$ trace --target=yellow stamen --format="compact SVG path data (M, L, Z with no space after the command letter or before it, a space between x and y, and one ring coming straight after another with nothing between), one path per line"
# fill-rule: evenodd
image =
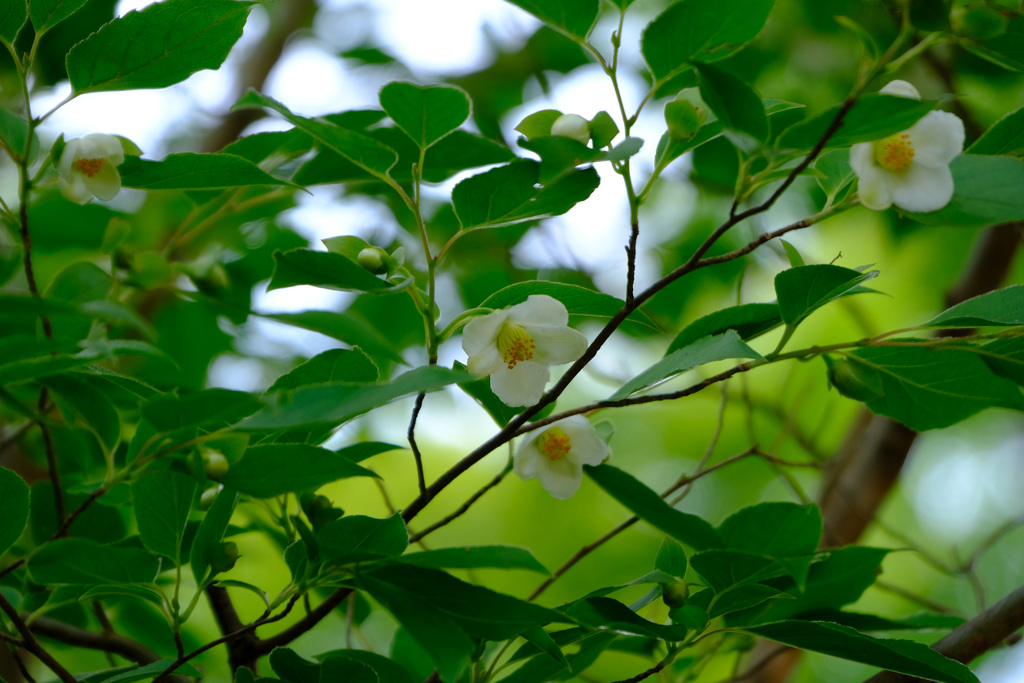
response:
M886 138L875 143L875 160L882 167L890 172L901 173L907 170L912 164L915 153L909 135L905 133L899 133Z
M529 360L533 358L535 346L535 341L526 329L519 325L509 323L505 323L498 334L497 347L509 369L513 369L518 362Z
M570 451L572 446L570 437L561 429L557 427L552 427L539 436L536 440L537 447L540 452L551 461L554 462L564 459Z
M76 170L91 178L100 172L105 162L105 159L101 157L92 159L84 158L75 161L73 165Z

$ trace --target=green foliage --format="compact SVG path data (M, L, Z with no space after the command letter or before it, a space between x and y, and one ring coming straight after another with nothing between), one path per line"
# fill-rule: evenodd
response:
M53 113L91 92L165 88L225 63L255 3L233 0L164 0L117 18L82 0L6 0L0 13L0 162L12 181L0 187L0 625L37 679L127 681L206 676L210 681L528 683L553 680L692 680L710 671L748 677L755 637L932 681L975 683L974 672L923 644L876 633L969 630L980 607L957 602L966 573L973 593L1010 581L978 561L1015 523L978 542L974 556L905 552L929 526L894 503L883 512L893 547L859 546L841 530L876 517L876 509L837 510L836 499L883 500L886 491L859 491L896 474L910 430L970 429L1024 410L1024 289L1006 237L1024 217L1024 112L1010 95L1022 84L1024 14L1005 3L848 3L836 29L831 7L766 1L509 0L543 25L519 47L495 47L490 63L456 77L409 82L426 70L380 44L332 46L355 72L384 79L370 107L310 116L252 88L270 72L249 74L223 129L270 113L279 129L228 140L175 131L175 152L151 161L127 137L92 138L127 154L116 170L72 137ZM871 444L848 401L903 424L879 468L854 487L839 454ZM531 99L561 89L561 76L589 63L609 78L607 110L563 113ZM293 35L320 36L323 16L290 16L270 2L268 37L239 61L258 73ZM960 141L928 139L937 106L964 115L967 153L936 169L934 150ZM312 194L354 212L314 246L297 211ZM116 181L135 194L85 206L69 185ZM885 78L920 79L929 101L876 93ZM332 615L348 647L306 656ZM875 591L884 564L888 585L928 611L916 616ZM61 77L64 63L71 95L44 112L43 89ZM873 213L862 206L884 180L896 208ZM84 644L122 658L103 671L74 649ZM302 287L345 293L308 310ZM882 271L891 297L856 297ZM503 403L526 387L541 389L529 406ZM280 289L287 308L270 309L259 297ZM549 500L542 488L564 492L581 484L575 500ZM936 588L916 562L952 577ZM280 347L256 323L284 327ZM640 119L663 127L642 140Z

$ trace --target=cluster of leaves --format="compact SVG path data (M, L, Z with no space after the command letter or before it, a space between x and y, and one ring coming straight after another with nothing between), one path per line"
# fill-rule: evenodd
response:
M718 64L758 37L774 8L772 0L673 2L644 28L640 48L651 79L644 105L695 85L711 112L698 133L683 140L667 130L657 143L649 178L637 189L630 166L644 142L630 134L640 112L591 119L590 144L549 133L554 111L523 122L518 151L464 128L473 108L464 88L391 82L380 91L379 107L305 118L267 95L249 91L235 107L273 113L292 128L242 137L219 152L146 159L127 141L121 185L148 192L137 215L108 206L72 206L49 189L64 141L48 142L37 132L46 117L31 113L30 73L40 39L86 3L13 0L0 9L0 40L11 55L26 96L20 108L0 109L0 145L20 174L18 197L0 209L20 248L4 256L0 300L0 416L17 431L3 446L27 450L48 476L31 486L15 471L0 467L0 593L5 641L38 656L47 654L32 631L81 645L88 604L118 612L113 629L139 622L154 647L131 650L134 663L90 675L87 680L117 682L201 675L189 662L220 641L228 644L236 681L413 681L436 675L445 682L565 680L588 669L604 651L619 650L661 660L656 669L698 670L720 649L743 652L759 637L935 681L976 682L971 670L915 642L876 637L875 631L953 629L961 619L896 620L846 610L872 584L887 550L858 547L821 551L822 517L816 506L769 502L740 509L717 526L677 508L634 476L608 464L586 469L590 481L666 538L649 572L626 585L608 585L553 609L458 578L453 571L493 568L550 573L527 549L476 544L410 552L410 521L458 476L513 438L575 414L687 397L717 382L776 363L820 357L837 391L918 431L953 425L990 406L1024 411L1024 286L1011 286L966 301L908 330L981 329L970 336L919 338L894 333L787 352L796 328L825 305L865 292L878 271L808 263L787 244L791 264L774 278L775 300L721 308L686 325L667 344L663 358L606 396L561 411L555 401L617 329L658 340L661 326L642 306L681 277L744 257L764 243L854 207L856 186L846 147L903 132L938 104L864 92L893 61L914 57L905 44L918 31L958 42L1004 68L1021 70L1018 44L1024 13L985 4L997 29L979 29L972 13L925 12L913 2L891 49L879 52L865 30L865 74L845 101L810 117L802 104L761 98L748 81ZM253 5L232 0L166 0L110 21L66 51L71 98L104 91L165 87L225 61ZM511 409L462 367L439 367L437 347L473 315L524 302L538 293L560 300L573 320L603 324L584 356L533 406ZM633 220L624 297L603 293L582 277L540 278L514 270L507 252L525 229L587 200L603 180L594 165L606 163L625 180ZM357 294L347 310L265 315L280 323L321 333L345 345L282 369L263 395L204 386L209 361L231 345L217 318L240 324L252 317L251 287L269 278L268 290L305 285ZM645 290L635 287L639 209L672 161L698 149L722 157L733 200L727 219ZM993 124L952 166L954 199L942 210L909 217L932 226L977 226L1024 219L1022 109ZM408 396L417 398L407 438L420 477L420 493L389 518L346 513L317 489L343 479L381 480L365 461L406 446L365 440L332 450L323 444L341 426ZM380 199L411 238L381 250L357 235L338 235L315 250L277 223L300 189L334 183ZM427 486L414 430L425 395L455 386L475 399L497 424L495 435ZM351 621L383 609L401 626L388 658L365 650L335 650L307 660L287 646L344 602ZM821 213L724 252L710 251L732 226L766 210L800 177L814 178L826 198ZM590 41L601 11L599 0L512 0L544 23L547 34L591 56L615 80L618 66ZM229 609L215 606L224 637L196 645L186 625L203 597L226 588L256 594L266 610L246 625ZM240 554L234 537L260 531L290 576L279 590L230 578ZM436 276L455 273L466 306L441 330ZM713 362L743 361L679 390L656 394L657 385ZM74 224L90 255L79 259L57 237L63 224ZM67 256L37 283L32 262L48 247ZM431 205L421 188L458 177L449 201ZM285 617L301 599L308 612L283 631L256 629ZM651 588L632 603L609 597L634 585ZM629 0L617 0L616 58ZM258 677L250 668L265 654L276 678ZM777 331L774 349L758 351L750 343ZM481 265L470 271L459 256L472 247ZM51 658L43 660L62 681L75 678ZM665 620L640 614L659 603L669 608Z

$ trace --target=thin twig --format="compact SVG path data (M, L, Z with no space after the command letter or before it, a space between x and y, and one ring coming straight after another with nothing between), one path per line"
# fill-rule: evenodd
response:
M45 665L64 683L77 683L77 679L53 658L38 642L32 632L13 606L0 591L0 608L7 616L16 629L20 633L23 640L21 647L35 656Z
M678 649L671 649L665 657L653 667L633 677L615 682L617 683L638 683L661 671L673 661L678 654Z
M445 526L459 517L469 510L471 506L481 498L487 492L499 484L512 469L512 463L511 458L505 468L489 482L475 493L462 505L458 509L441 520L414 534L410 538L410 543L414 543L418 542L427 535Z
M417 395L413 409L407 433L407 437L413 454L416 466L418 486L420 495L425 492L426 486L422 456L415 437L415 431L416 423L424 401L425 396L424 392Z

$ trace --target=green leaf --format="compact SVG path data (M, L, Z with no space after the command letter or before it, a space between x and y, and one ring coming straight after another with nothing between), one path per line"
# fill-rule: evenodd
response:
M784 644L878 667L895 672L943 683L978 683L977 677L964 665L944 657L925 645L911 641L873 638L841 625L824 622L800 621L783 621L745 629L754 634Z
M993 373L975 350L903 346L886 346L858 349L849 353L880 373L884 395L866 404L872 411L899 421L912 429L919 431L950 426L988 407L998 406L1024 410L1024 399L1015 383Z
M577 601L565 608L566 613L585 627L594 628L601 628L659 639L671 642L685 639L689 630L685 625L661 625L642 618L625 605L611 598L593 597Z
M479 307L501 309L524 302L532 295L547 295L560 301L567 309L571 319L579 317L606 319L612 318L625 306L625 302L613 296L572 284L544 281L528 281L513 284L499 290L480 303ZM652 330L657 330L655 323L642 311L636 310L625 321Z
M1024 14L1018 12L1012 15L1005 30L999 35L977 42L965 39L961 40L961 44L970 51L1003 68L1016 71L1024 71Z
M319 683L320 668L319 664L303 657L290 648L279 647L270 652L269 662L275 673L291 683Z
M259 498L268 498L286 493L316 489L325 484L344 478L360 476L377 477L374 473L353 463L350 459L327 449L303 444L268 444L249 447L240 461L232 466L219 480L224 486Z
M388 289L390 286L388 282L374 275L351 260L339 254L305 249L295 249L284 252L274 251L275 269L267 291L300 285L308 285L345 291L371 292Z
M1012 285L1005 288L985 293L955 305L926 322L923 326L943 328L989 326L1009 326L1024 325L1024 285Z
M263 405L255 398L244 392L222 389L207 389L186 394L182 396L165 395L154 398L141 405L141 414L158 432L171 432L188 428L204 427L212 430L227 426L246 416L251 415Z
M964 152L968 154L977 155L1015 155L1020 156L1024 151L1024 107L1020 107L1004 116L995 123Z
M759 583L742 583L725 589L715 594L713 602L709 606L707 616L712 618L752 608L770 601L775 601L780 598L790 598L791 596L770 586Z
M763 102L751 87L742 79L723 69L708 64L694 63L698 76L698 83L702 98L722 123L726 127L746 133L763 142L767 140L769 132L769 123Z
M927 225L958 226L984 225L1024 220L1024 195L1019 190L1024 184L1024 160L1002 156L960 155L950 165L954 183L954 193L952 199L944 208L928 213L907 213L916 220Z
M384 357L393 362L400 364L406 363L392 342L381 334L378 330L346 313L318 310L309 310L296 313L253 314L289 325L315 331L353 346L357 346L370 352L376 357Z
M550 136L550 132L555 121L563 115L563 112L555 109L544 109L532 113L526 116L514 129L528 139Z
M382 89L379 96L381 106L398 126L422 149L426 149L456 129L468 118L470 111L470 102L465 92L458 88L449 86L422 87L406 82L391 82Z
M782 575L786 572L774 559L759 553L732 549L714 548L693 554L690 558L690 565L714 591L716 595L743 584L764 580Z
M846 114L841 126L825 145L825 149L849 146L856 143L874 141L908 129L937 105L935 101L925 101L885 94L872 94L861 97ZM810 149L814 147L830 127L840 108L837 104L815 116L790 126L778 137L777 146L781 148Z
M734 330L743 341L753 339L773 329L783 322L777 303L755 303L730 307L719 310L698 319L682 330L668 346L666 356L705 337L720 335L729 330Z
M996 339L983 345L980 350L981 358L989 367L996 374L1014 381L1019 385L1024 386L1024 337Z
M599 631L579 639L580 643L578 651L566 656L571 674L579 675L593 664L600 654L606 650L618 636L614 632ZM545 680L565 680L564 667L561 661L550 658L534 657L507 677L502 679L502 683L534 683ZM579 633L580 629L571 629L570 632Z
M233 108L264 107L271 109L326 147L336 152L361 168L380 178L384 178L397 161L397 155L395 151L367 135L335 124L323 118L310 119L295 115L282 104L271 98L249 90Z
M324 526L315 536L320 552L320 556L326 565L341 565L370 560L379 560L399 557L408 547L409 540L407 528L398 512L389 517L382 519L358 515L344 516Z
M316 656L323 664L336 659L355 661L367 667L376 673L380 683L412 683L412 679L407 671L401 666L390 659L376 653L362 650L334 650ZM335 677L334 681L343 680Z
M5 108L0 108L0 143L13 155L23 156L27 146L29 131L28 123L21 117ZM34 140L33 147L38 143Z
M689 370L710 362L733 358L745 358L762 359L761 355L745 344L733 329L717 336L705 337L668 355L629 381L610 396L608 400L618 400Z
M599 0L508 0L514 4L532 14L547 24L562 31L575 39L582 40L586 38L596 21L599 11Z
M49 29L70 17L84 6L88 0L32 0L29 4L29 16L37 35L41 35ZM16 21L17 8L12 13Z
M80 355L71 356L64 354L58 354L18 360L8 363L0 363L0 385L9 385L60 373L88 364L96 360L96 355Z
M600 178L593 168L573 172L554 183L539 189L535 187L540 181L540 163L529 160L520 160L462 180L452 191L452 200L455 211L463 230L481 227L498 227L535 219L563 214L580 202L588 198L600 183Z
M522 637L539 650L547 654L561 665L563 669L568 670L571 668L568 660L557 643L548 632L539 627L531 627L523 632Z
M173 660L158 660L112 677L104 679L104 683L132 683L132 682L152 679L168 668L178 663ZM187 662L175 666L174 674L185 676L202 676L203 673Z
M395 450L403 450L403 447L381 442L361 442L338 450L337 453L347 458L353 462L360 462L373 456L378 454Z
M313 357L279 378L267 389L268 393L299 388L303 386L333 382L375 382L379 376L378 369L371 359L360 349L354 348L350 350L334 349L326 351Z
M0 519L5 520L0 526L0 558L19 540L27 525L30 509L29 502L29 488L26 482L15 472L5 467L0 467Z
M139 533L143 544L152 552L170 559L177 565L181 565L181 550L190 511L198 489L198 484L192 477L176 472L165 470L146 475L131 483L132 496Z
M24 25L28 10L26 0L8 0L0 9L0 40L9 45L13 44L14 40L22 26Z
M73 91L77 94L92 92L166 87L178 83L197 71L219 68L234 44L239 39L253 3L234 0L167 0L112 20L71 48L67 58L67 68Z
M822 531L822 519L820 510L814 505L799 505L783 502L768 502L742 509L725 520L717 529L727 547L761 554L776 559L788 570L800 590L804 589L810 565L821 539Z
M815 160L815 168L820 174L816 179L818 183L829 199L834 200L843 189L854 179L855 175L849 163L849 150L835 149L823 153Z
M170 190L175 189L198 190L260 185L292 185L287 181L269 175L252 162L231 154L212 154L181 153L168 155L161 161L147 160L128 155L118 169L123 187L151 190Z
M236 428L250 430L276 429L323 423L333 423L338 424L370 410L406 396L434 391L468 378L466 374L435 366L424 366L405 373L390 381L373 384L335 383L303 387L291 392L272 395L269 399L276 401L262 411L240 423Z
M780 314L788 327L794 327L814 311L846 294L859 285L877 276L879 271L862 272L829 264L816 264L781 271L775 278L775 286Z
M666 537L663 541L659 549L655 562L655 568L665 573L680 579L685 577L688 561L685 552L681 546L670 538Z
M493 545L495 546L472 546L437 549L408 554L402 557L400 561L405 564L410 564L422 567L456 569L495 568L504 569L523 569L549 575L548 570L525 548Z
M690 61L696 58L703 62L717 61L736 52L747 42L755 38L765 24L775 0L724 0L711 4L698 0L683 0L672 5L647 26L642 35L642 52L656 81L662 81L688 67Z
M699 517L674 509L652 490L627 473L609 465L601 465L596 467L584 466L586 474L621 504L650 525L686 545L697 550L722 546L722 540L715 529L708 523Z
M239 494L232 491L222 490L217 496L198 528L191 547L190 564L197 586L204 587L209 584L216 572L212 565L213 561L221 547L221 541L229 525L231 517L239 499Z
M360 662L345 658L334 658L321 663L319 683L334 683L338 681L344 681L348 683L379 683L378 675L372 668Z
M558 135L552 136L548 135L531 139L519 139L519 145L538 154L541 158L538 180L541 185L549 186L564 178L578 166L604 161L622 161L638 153L643 145L643 139L630 136L608 151L590 147L570 137Z
M101 544L84 538L60 538L37 549L27 560L27 569L33 582L42 585L73 584L77 585L128 584L150 584L154 582L160 566L159 559L142 549Z
M87 375L67 373L44 377L41 382L74 411L96 435L108 452L112 451L121 440L121 424L119 414L109 398L94 385Z

